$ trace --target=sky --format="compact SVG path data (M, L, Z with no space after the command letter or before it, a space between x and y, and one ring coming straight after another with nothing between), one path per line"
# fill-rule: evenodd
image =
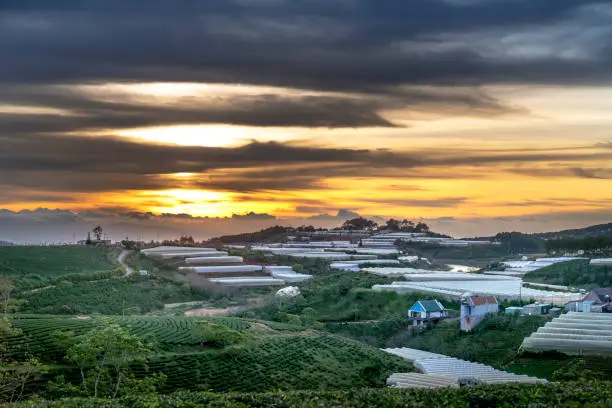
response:
M116 238L129 234L150 239L184 232L204 237L274 225L336 225L354 214L381 219L395 217L426 221L439 231L459 236L479 236L507 230L548 231L612 222L612 2L577 0L260 0L2 0L0 10L0 239L20 241L70 239L101 223Z

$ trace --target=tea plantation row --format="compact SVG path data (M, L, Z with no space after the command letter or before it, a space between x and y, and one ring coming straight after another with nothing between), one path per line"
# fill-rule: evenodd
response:
M201 406L223 408L235 407L240 408L296 407L311 408L344 407L348 408L407 407L424 408L441 407L466 408L497 407L508 408L579 407L583 408L612 406L612 383L602 382L561 383L482 386L471 388L430 390L370 389L337 392L329 391L300 391L265 393L240 393L221 394L202 392L179 392L169 395L153 394L128 397L118 400L84 399L66 399L55 401L33 401L15 404L15 408L128 408L197 407Z

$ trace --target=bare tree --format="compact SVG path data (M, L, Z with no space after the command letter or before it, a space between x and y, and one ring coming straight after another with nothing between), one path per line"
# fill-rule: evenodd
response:
M93 229L93 232L97 240L98 241L100 241L102 239L103 231L102 227L99 225Z

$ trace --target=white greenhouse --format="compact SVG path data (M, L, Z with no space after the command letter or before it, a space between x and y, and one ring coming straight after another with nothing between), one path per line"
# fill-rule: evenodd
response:
M207 266L199 267L201 266L189 267L179 267L179 271L184 272L207 273L215 273L221 274L225 273L258 272L263 271L263 267L259 265L234 265L230 266Z
M431 378L410 375L407 378L405 373L394 373L388 380L388 385L400 387L427 388L438 383L437 377L445 377L457 383L466 380L489 384L512 383L537 383L546 382L546 380L524 375L518 375L495 369L490 366L458 359L439 354L408 348L381 349L391 354L404 358L413 364L415 368Z
M162 260L183 259L193 257L208 257L223 256L227 256L227 252L221 252L199 251L193 251L191 252L168 252L170 253L164 252L156 253L149 256L156 258L161 258Z
M285 281L281 279L277 279L270 277L229 277L225 278L214 278L208 279L212 282L220 285L227 286L239 287L258 286L269 286L284 285Z
M213 252L218 251L214 248L210 248L190 247L182 247L162 246L150 248L140 250L142 254L148 255L158 253L183 252L190 252L197 251L201 252L206 251Z
M207 264L230 263L241 263L244 261L242 257L238 256L216 256L212 257L202 257L186 258L185 261L186 264L200 265Z
M553 320L533 333L523 341L522 349L535 352L550 351L556 351L571 355L599 355L612 357L612 314L600 313L592 313L570 312Z

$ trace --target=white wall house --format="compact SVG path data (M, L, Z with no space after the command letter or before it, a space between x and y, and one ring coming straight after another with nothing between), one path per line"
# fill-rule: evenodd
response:
M438 320L447 317L448 313L442 304L437 300L419 300L408 310L408 317L413 319L413 325L423 325L429 322Z
M462 297L461 303L461 322L460 326L462 331L470 331L478 325L484 318L487 314L496 313L498 312L499 308L498 302L494 296L468 296L470 295Z

